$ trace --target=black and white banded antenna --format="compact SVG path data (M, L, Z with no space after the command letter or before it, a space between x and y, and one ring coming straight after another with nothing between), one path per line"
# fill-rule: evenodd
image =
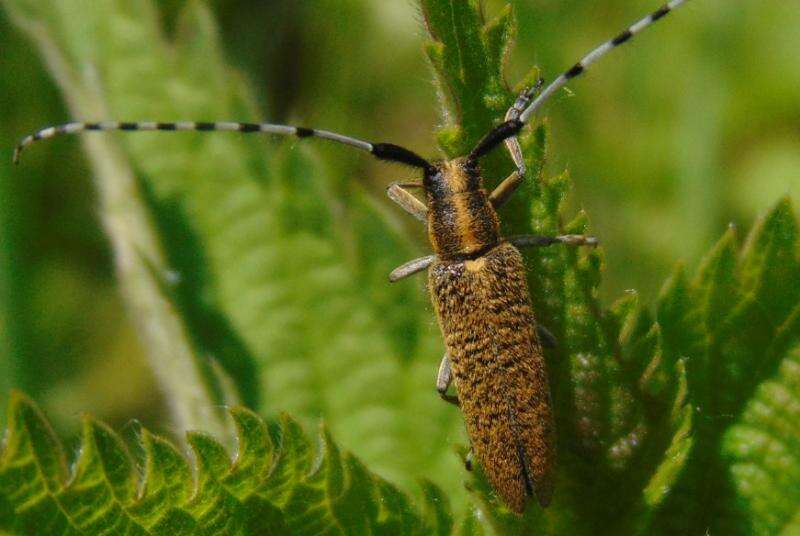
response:
M14 151L13 162L18 163L22 152L35 142L58 136L93 131L111 132L116 131L196 131L201 132L224 131L271 134L304 138L315 137L350 146L369 153L382 160L392 161L429 171L435 169L431 163L409 149L390 143L371 143L360 139L325 130L266 123L248 123L227 121L213 122L182 121L176 122L152 122L148 121L128 122L107 121L103 122L72 122L42 129L22 139ZM467 158L474 161L485 155L506 140L514 137L532 119L534 115L553 95L570 81L585 72L589 66L689 0L671 0L651 14L635 23L612 39L595 48L573 66L555 79L534 98L539 86L523 94L509 111L505 121L490 131L471 152Z
M671 0L655 11L633 24L613 38L596 47L587 54L570 68L555 79L533 98L537 92L535 88L523 93L507 115L506 120L491 131L482 139L471 153L470 157L479 158L489 152L500 143L516 135L524 126L530 122L534 115L551 97L571 80L586 72L588 67L617 47L627 42L633 37L688 1L689 0ZM529 100L527 107L520 107L520 101Z
M591 51L567 71L563 73L544 89L528 107L520 114L519 119L523 124L527 123L539 108L554 94L571 80L585 72L588 67L615 48L627 42L634 36L642 31L689 0L672 0L651 14L632 25L612 39L605 42Z
M132 122L105 121L103 122L72 122L42 129L22 139L15 149L13 158L14 164L18 163L22 152L28 147L36 142L58 136L95 131L104 132L171 131L212 132L226 131L230 132L270 134L306 138L315 137L346 145L368 152L379 159L396 162L427 170L432 167L429 162L414 152L400 146L389 143L372 143L356 138L325 130L267 123L252 123L225 121L217 122L197 122L193 121L161 122L142 121Z

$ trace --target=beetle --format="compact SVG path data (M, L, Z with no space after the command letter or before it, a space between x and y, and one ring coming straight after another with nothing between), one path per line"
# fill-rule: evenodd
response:
M434 254L402 264L389 275L393 283L427 269L429 292L445 342L446 352L440 364L436 384L440 397L461 407L474 454L495 490L512 512L523 513L531 496L544 508L550 503L554 488L555 452L555 425L541 341L547 330L537 329L532 309L525 268L519 248L564 244L576 246L597 244L596 238L579 235L501 237L497 211L525 179L525 166L517 135L549 98L598 59L689 0L673 0L594 49L542 90L540 84L522 93L500 122L466 156L432 163L409 149L390 143L373 143L325 130L267 123L177 121L173 122L73 122L45 128L24 138L14 150L14 163L18 163L22 151L35 142L60 135L94 131L226 131L286 135L301 138L321 138L368 152L379 159L408 165L422 171L422 181L392 183L387 190L389 197L411 215L426 223ZM483 157L504 143L517 169L489 193L484 187L479 162ZM422 188L426 204L409 192L408 188ZM452 380L456 383L457 397L447 394Z

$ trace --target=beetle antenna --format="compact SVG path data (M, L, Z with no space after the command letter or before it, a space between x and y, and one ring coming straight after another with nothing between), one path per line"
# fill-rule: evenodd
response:
M63 135L75 134L90 131L110 132L115 131L195 131L199 132L230 131L234 132L272 134L305 138L315 137L350 146L370 153L381 160L392 161L427 170L431 168L431 164L426 160L412 151L390 143L373 143L325 130L265 123L219 122L198 122L190 121L168 122L110 122L72 122L42 129L22 139L14 151L13 160L15 164L19 162L22 152L35 142Z
M627 42L634 36L688 1L689 0L672 0L652 13L630 26L615 37L596 47L568 70L563 73L554 80L524 109L497 126L484 137L471 152L470 157L476 159L486 154L507 139L517 134L531 119L535 113L539 109L560 89L566 85L569 81L585 72L589 66L615 48Z
M627 42L634 36L664 17L689 0L672 0L655 11L632 25L616 36L597 47L590 52L568 70L562 74L547 86L521 114L518 119L525 125L533 115L553 94L564 86L570 80L582 74L592 64L615 48Z

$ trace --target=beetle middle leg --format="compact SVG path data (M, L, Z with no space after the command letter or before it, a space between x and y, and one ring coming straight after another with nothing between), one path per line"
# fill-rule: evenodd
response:
M431 255L415 259L414 259L398 267L391 272L389 276L390 282L395 282L420 272L426 269L436 260L437 256L435 255Z
M436 384L436 388L441 398L447 402L459 406L459 401L457 396L447 394L448 389L452 381L452 373L449 360L446 352L441 361L438 372Z
M573 246L588 246L592 247L596 246L600 243L596 237L583 235L563 235L551 237L547 236L529 235L517 235L510 236L506 239L517 248L530 247L544 247L556 244L563 244Z

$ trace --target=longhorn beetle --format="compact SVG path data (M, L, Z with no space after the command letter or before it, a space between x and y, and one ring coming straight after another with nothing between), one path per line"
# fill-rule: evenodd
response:
M534 495L542 507L549 505L552 496L555 458L554 424L544 359L532 311L523 260L517 248L547 246L558 243L570 245L596 245L596 238L579 235L501 237L497 210L520 185L526 172L521 149L516 136L545 102L567 82L583 73L591 64L688 0L673 0L598 47L540 91L541 84L522 92L501 123L484 136L468 155L450 160L431 162L408 149L389 143L372 143L325 130L261 123L221 122L76 122L45 128L23 139L14 151L14 162L18 162L21 152L32 143L59 135L93 131L228 131L322 138L366 151L380 159L403 164L422 170L421 182L394 182L387 189L388 196L406 211L426 224L434 254L410 261L394 270L389 277L392 283L428 268L429 291L447 347L439 368L436 386L442 398L461 406L473 451L497 493L514 512L523 513L529 497ZM479 165L480 159L504 142L517 169L489 194L484 188ZM427 205L406 190L411 187L423 189ZM454 377L458 396L446 394Z

